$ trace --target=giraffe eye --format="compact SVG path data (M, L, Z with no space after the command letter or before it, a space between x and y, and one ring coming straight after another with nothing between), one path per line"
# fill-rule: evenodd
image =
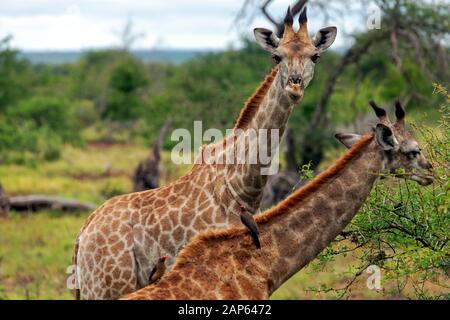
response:
M414 158L420 155L421 153L420 149L418 150L414 150L409 152L409 155L413 158Z
M319 60L320 56L319 54L314 54L311 58L311 60L315 63Z
M279 56L274 54L272 57L272 58L276 64L279 64L281 61L283 59Z

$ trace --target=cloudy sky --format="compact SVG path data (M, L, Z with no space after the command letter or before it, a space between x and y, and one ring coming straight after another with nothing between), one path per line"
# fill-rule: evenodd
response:
M12 46L24 50L65 50L93 48L113 46L120 43L118 33L123 27L128 19L132 19L135 31L144 35L133 45L137 48L176 48L219 49L238 44L239 35L246 30L251 31L255 26L264 27L272 26L263 18L259 17L240 29L233 26L233 22L242 4L243 0L46 0L0 0L0 38L9 34L13 35ZM336 25L342 32L335 45L343 45L343 32L350 32L359 26L351 19L336 19L328 23ZM292 0L275 0L269 8L274 17L282 17ZM314 32L325 25L323 19L312 19L320 13L313 8L309 10L310 30Z

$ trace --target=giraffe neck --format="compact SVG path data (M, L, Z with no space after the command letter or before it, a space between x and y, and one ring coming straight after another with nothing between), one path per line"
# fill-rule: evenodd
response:
M269 295L288 279L318 255L346 226L351 220L369 195L377 176L384 166L382 154L372 136L364 136L368 141L344 164L338 169L339 161L332 167L303 188L313 188L310 194L301 189L281 203L282 204L255 218L259 222L263 248L267 251L265 261L270 261L267 265L267 279ZM325 180L321 179L328 173L334 174ZM345 154L351 154L354 149Z
M234 128L243 130L238 135L234 145L226 143L225 152L229 152L228 148L236 148L233 150L244 150L244 154L245 163L235 163L224 167L226 171L225 176L227 188L231 190L231 194L245 205L251 211L256 211L259 207L262 191L267 180L267 174L263 173L262 168L270 168L270 161L273 157L275 152L271 152L271 150L275 151L284 132L290 115L295 104L289 98L284 88L282 74L278 71L271 85L251 119L244 128ZM265 134L266 140L262 144L260 139L258 144L250 144L251 136L260 138L259 134ZM271 136L272 129L278 129L276 136Z
M262 101L260 106L257 109L248 126L247 129L253 129L257 130L262 129L279 129L282 135L293 107L295 104L288 96L285 90L283 76L282 72L278 71L267 93Z

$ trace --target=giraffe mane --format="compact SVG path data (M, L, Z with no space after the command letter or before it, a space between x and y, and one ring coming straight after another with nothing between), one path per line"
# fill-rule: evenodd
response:
M267 75L263 81L251 97L246 101L245 105L240 114L233 129L243 129L247 127L247 126L253 118L257 111L261 103L270 87L273 82L278 71L278 65L276 65L271 71L269 75Z
M326 170L321 173L311 181L277 205L255 216L255 221L260 224L264 224L276 217L288 212L293 207L304 201L322 186L334 178L354 159L359 155L361 150L373 140L374 135L371 133L363 136L332 165ZM192 256L201 255L201 246L212 241L224 241L248 234L248 230L241 227L232 227L225 229L215 229L202 232L196 235L191 241L180 253L175 264L174 268L178 265L180 266L189 261ZM249 244L252 243L249 235Z
M374 136L370 133L363 136L332 165L326 170L321 173L304 186L295 192L283 201L274 207L255 217L255 221L259 223L264 223L277 216L281 215L296 205L304 201L321 187L334 178L354 159L360 154L360 151L372 141Z

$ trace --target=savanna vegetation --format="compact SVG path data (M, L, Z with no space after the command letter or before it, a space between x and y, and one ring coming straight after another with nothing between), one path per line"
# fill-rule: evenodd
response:
M382 0L374 2L382 8L384 27L380 30L363 31L353 35L348 48L343 51L330 51L322 56L304 99L295 109L289 122L295 152L283 154L282 163L293 162L303 179L310 179L315 172L327 166L343 151L333 139L334 131L367 131L374 119L367 105L369 98L390 106L397 97L407 105L407 117L434 168L435 184L425 188L405 180L385 179L379 182L366 203L349 227L307 268L296 275L274 294L275 299L323 298L448 298L450 290L449 273L449 153L448 74L449 54L448 37L450 30L447 7L422 1ZM35 194L60 195L97 205L114 195L131 192L133 169L147 154L161 127L169 119L173 128L193 129L194 120L203 120L203 128L231 129L242 105L272 66L271 58L249 39L242 39L243 48L215 53L207 53L181 64L145 64L124 48L86 52L78 63L58 65L34 65L19 56L11 46L14 38L6 37L0 41L0 182L7 196ZM10 212L0 219L0 299L64 299L73 297L66 287L66 269L70 264L75 235L89 212L69 213L55 209L36 212ZM170 134L163 142L161 183L166 184L183 174L190 166L175 166L170 159ZM382 289L368 290L366 268L371 265L380 266L382 274ZM241 14L260 8L267 1L249 1Z

